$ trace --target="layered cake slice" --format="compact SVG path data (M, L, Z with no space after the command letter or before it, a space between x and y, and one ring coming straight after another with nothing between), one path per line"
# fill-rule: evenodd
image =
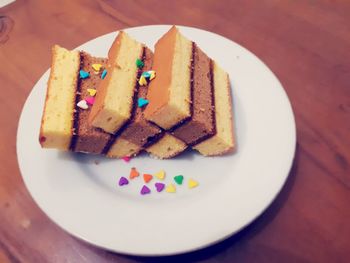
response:
M215 133L215 120L214 99L212 77L212 61L195 43L193 50L194 54L193 56L192 79L191 83L192 95L192 115L190 119L175 129L171 132L174 136L183 141L188 145L194 145L214 135Z
M213 65L213 78L214 88L215 108L215 112L216 134L212 137L192 147L194 149L200 152L202 155L209 156L221 155L230 152L234 150L235 143L233 125L232 98L229 77L227 73L214 62Z
M155 125L144 119L143 112L144 108L142 104L138 104L139 100L147 101L146 100L148 85L145 83L140 83L144 85L139 85L140 80L137 84L134 101L132 118L127 124L124 129L121 129L121 132L118 132L107 154L108 157L121 158L127 156L132 156L138 153L149 144L157 140L157 139L162 133L161 129ZM152 51L145 46L144 49L142 60L144 64L142 70L139 70L138 79L146 75L148 80L149 81L153 81L153 75L152 80L150 75L156 73L151 71L152 67L153 55Z
M114 134L131 118L133 105L133 98L137 79L138 69L138 65L141 66L142 64L138 63L142 58L143 50L144 46L140 43L128 36L125 32L121 31L112 45L109 51L108 56L109 64L107 68L107 77L101 82L94 106L93 106L89 116L89 122L92 126L100 128L109 133Z
M153 68L157 73L157 78L151 82L147 96L149 103L145 111L145 118L150 121L167 130L191 117L191 86L190 82L191 76L191 68L193 52L192 51L193 47L192 42L180 34L177 28L174 26L164 35L158 41L155 46L155 50Z
M69 51L57 45L52 48L52 65L48 85L44 109L41 124L39 139L41 146L45 148L54 148L62 150L69 150L73 134L75 102L79 68L80 68L80 55L79 51Z

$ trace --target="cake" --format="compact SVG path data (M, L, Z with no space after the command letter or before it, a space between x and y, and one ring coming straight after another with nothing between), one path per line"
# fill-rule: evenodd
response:
M167 132L165 132L162 137L159 138L155 143L150 146L146 148L146 152L150 154L152 156L158 159L168 159L176 156L184 151L188 146L182 141L178 139L174 136Z
M120 32L109 50L108 56L109 64L107 68L107 75L104 81L100 84L95 103L89 115L89 124L95 127L100 128L109 133L114 134L131 118L133 105L133 100L136 83L137 80L138 68L136 61L141 60L143 54L144 46L140 43L133 39L121 30Z
M107 153L107 156L115 158L121 158L127 156L133 156L137 154L145 147L156 141L161 135L162 131L160 128L146 120L143 115L144 107L138 107L137 102L140 99L145 99L147 95L148 84L140 85L138 81L136 86L132 117L125 127L125 128L116 134L115 139ZM144 46L144 50L142 60L144 64L143 68L139 70L138 79L140 79L142 72L149 72L152 68L153 54L151 50Z
M191 86L190 82L191 76L191 69L193 53L192 51L193 47L192 42L180 34L176 27L172 27L168 32L159 39L155 46L153 68L157 73L157 78L150 83L147 97L149 104L145 110L145 118L150 121L167 130L191 117Z
M78 73L80 66L80 55L79 51L69 51L55 44L52 49L52 65L48 85L45 103L41 123L39 141L42 147L47 148L54 148L62 150L69 150L73 134L75 102L78 77Z
M234 129L233 124L232 101L232 97L230 83L228 74L215 62L213 64L213 81L214 87L215 109L215 114L216 134L212 137L192 147L194 149L198 151L203 155L207 156L211 156L222 155L233 151L235 146Z

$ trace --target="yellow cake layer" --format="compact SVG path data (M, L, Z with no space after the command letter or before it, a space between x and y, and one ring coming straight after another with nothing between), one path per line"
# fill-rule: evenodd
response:
M109 51L108 57L109 61L109 65L107 68L107 76L100 84L94 105L89 116L89 123L95 127L101 128L106 132L113 134L119 130L130 118L132 113L134 91L137 79L138 69L136 65L136 60L142 58L143 49L143 45L130 37L125 32L121 31L117 37Z
M171 128L177 124L191 116L190 106L191 102L191 70L192 48L192 42L183 36L176 27L172 27L156 44L155 48L153 68L157 73L157 77L150 84L147 96L149 103L145 111L145 117L159 126L166 130Z
M69 150L70 145L73 132L73 122L75 103L76 92L80 63L80 55L79 51L69 51L57 45L52 48L52 65L49 79L45 104L41 124L40 135L39 140L42 147L47 148L56 148L62 150Z
M141 146L135 144L129 141L119 137L116 140L112 146L109 150L107 154L108 157L113 158L118 158L129 157L137 155L142 149Z
M198 151L203 155L208 156L222 155L233 150L235 145L233 125L232 98L229 77L227 73L214 62L213 74L215 105L216 135L210 138L199 144L192 147L194 149Z
M166 159L171 158L179 154L184 151L187 147L185 143L173 136L168 133L164 133L166 134L159 140L154 144L147 148L146 151L147 152L153 156L160 159Z

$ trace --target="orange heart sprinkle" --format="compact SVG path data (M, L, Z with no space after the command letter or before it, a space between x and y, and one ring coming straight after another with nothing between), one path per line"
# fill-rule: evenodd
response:
M145 183L147 183L153 179L153 176L150 174L144 174L143 176Z
M139 172L136 170L137 169L133 167L132 169L131 167L130 176L130 177L128 178L133 179L139 176Z

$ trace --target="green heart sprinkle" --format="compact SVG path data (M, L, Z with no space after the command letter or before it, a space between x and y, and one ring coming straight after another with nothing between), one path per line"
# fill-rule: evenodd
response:
M182 176L184 175L178 175L174 177L174 180L178 185L182 185L184 177Z
M138 59L136 61L136 66L140 69L142 69L144 66L144 62L142 60Z

